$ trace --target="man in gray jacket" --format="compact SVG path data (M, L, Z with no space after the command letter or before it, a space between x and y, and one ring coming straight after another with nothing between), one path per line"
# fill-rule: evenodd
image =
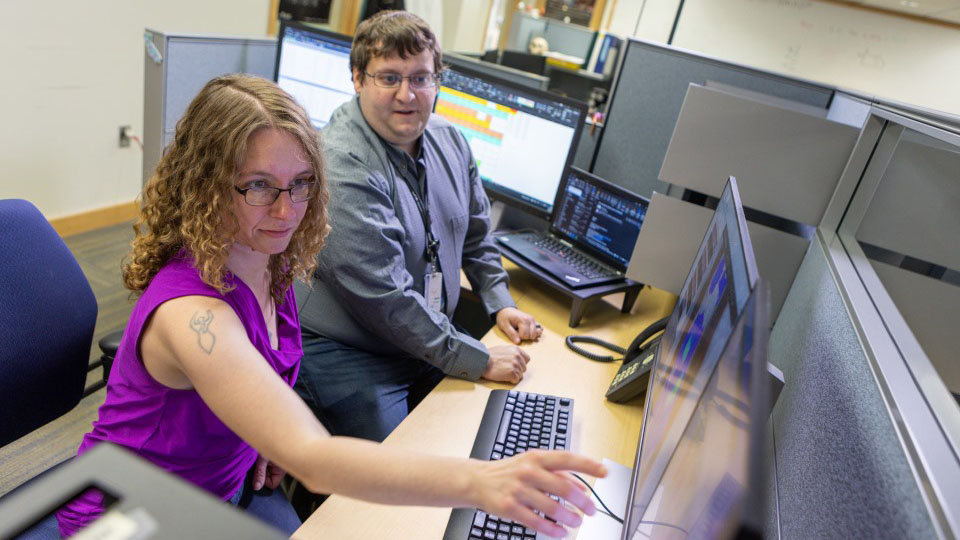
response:
M540 337L541 330L532 316L517 309L510 296L500 254L490 237L489 202L483 190L472 153L463 136L442 118L431 116L442 65L440 48L426 23L407 11L382 12L358 26L349 58L357 96L336 110L323 132L331 197L329 207L331 228L312 285L297 284L304 355L296 389L332 433L382 441L445 374L469 380L485 379L515 383L521 379L530 357L517 344ZM461 267L489 315L514 344L488 348L450 323L459 298Z

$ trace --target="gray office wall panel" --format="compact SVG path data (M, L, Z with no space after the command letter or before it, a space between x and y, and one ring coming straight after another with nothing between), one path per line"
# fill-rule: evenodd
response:
M729 175L736 176L744 206L809 225L815 225L820 222L856 140L859 129L769 102L691 84L687 91L659 176L663 181L719 197Z
M145 50L144 91L144 135L143 182L145 183L153 173L164 149L173 140L176 124L193 98L206 82L217 76L229 73L248 73L272 80L276 58L276 40L239 37L212 36L164 33L147 29L146 34L156 46L161 60L157 61Z
M166 59L167 63L166 73L168 90L166 98L164 121L166 126L174 126L185 111L190 102L206 82L212 78L226 73L248 73L270 79L273 77L276 55L276 42L264 40L196 38L196 39L174 37L168 40Z
M523 13L516 13L510 27L510 31L506 45L506 49L510 50L527 51L530 40L534 37L544 35L547 23L547 19L543 18L535 18Z
M770 338L770 361L783 370L786 383L773 413L781 535L783 539L830 538L934 538L936 533L893 425L838 288L829 269L820 239L815 238L803 261Z
M960 327L960 287L894 266L871 260L870 262L898 310L922 346L924 352L935 366L938 374L950 391L960 395L960 364L957 360L957 332Z
M599 146L593 172L598 175L647 197L654 191L667 192L666 185L657 178L689 83L703 84L712 81L824 108L830 103L832 92L830 88L713 59L691 52L632 39L628 43L605 121L605 130Z
M899 142L856 233L856 240L960 271L960 188L960 154L956 148L915 132L906 132Z
M678 294L693 261L714 211L707 208L656 193L653 196L626 273L629 278ZM806 239L779 231L753 222L747 222L747 228L751 239L759 273L770 282L770 316L775 320L791 286L808 244Z
M597 142L600 138L603 126L598 124L589 124L584 126L579 141L574 158L573 165L585 171L589 171L591 162L596 148Z
M582 58L586 61L594 42L596 33L585 26L564 23L556 20L547 19L547 23L544 34L551 52L557 52L576 57Z

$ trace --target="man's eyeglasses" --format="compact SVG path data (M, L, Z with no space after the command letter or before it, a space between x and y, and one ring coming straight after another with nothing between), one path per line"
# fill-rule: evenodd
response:
M408 79L410 88L419 89L434 88L441 77L437 73L419 73L408 76L403 76L397 73L389 72L380 72L373 74L364 72L366 76L373 78L374 82L378 87L385 88L397 88L401 85L403 80Z
M307 201L310 198L315 182L311 182L298 183L291 187L286 189L264 186L258 186L246 188L240 188L234 185L234 189L243 196L246 203L252 206L267 206L273 204L282 192L289 192L291 201L295 203Z

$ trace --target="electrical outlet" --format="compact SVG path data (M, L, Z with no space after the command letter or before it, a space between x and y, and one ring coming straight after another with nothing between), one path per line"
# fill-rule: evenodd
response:
M119 133L118 146L121 148L125 148L130 146L131 140L129 134L132 126L119 126Z

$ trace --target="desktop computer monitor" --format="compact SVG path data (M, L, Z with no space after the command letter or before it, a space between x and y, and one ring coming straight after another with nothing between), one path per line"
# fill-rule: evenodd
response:
M735 179L730 177L719 200L716 210L685 281L656 353L647 389L643 423L631 483L622 539L631 540L648 507L717 363L759 279L757 268Z
M349 56L352 42L350 37L322 30L297 22L284 21L281 25L274 79L278 85L292 95L306 110L314 126L319 129L326 125L334 110L355 95L349 63Z
M479 174L488 195L543 219L550 216L564 172L573 159L587 112L587 104L530 88L459 66L445 69L434 113L445 118L458 128L468 141L477 164Z
M639 539L693 538L718 539L761 539L764 517L763 476L764 431L769 411L766 368L770 325L766 282L761 279L747 303L715 366L709 373L704 387L660 478L648 479L653 496L645 507L632 507L624 538Z
M500 61L502 65L523 71L540 75L544 74L546 67L546 57L542 55L534 54L528 52L511 50L503 50L501 54Z
M443 53L443 62L449 67L456 69L464 68L516 83L526 87L543 90L548 90L550 79L545 76L535 74L490 62L454 53Z

